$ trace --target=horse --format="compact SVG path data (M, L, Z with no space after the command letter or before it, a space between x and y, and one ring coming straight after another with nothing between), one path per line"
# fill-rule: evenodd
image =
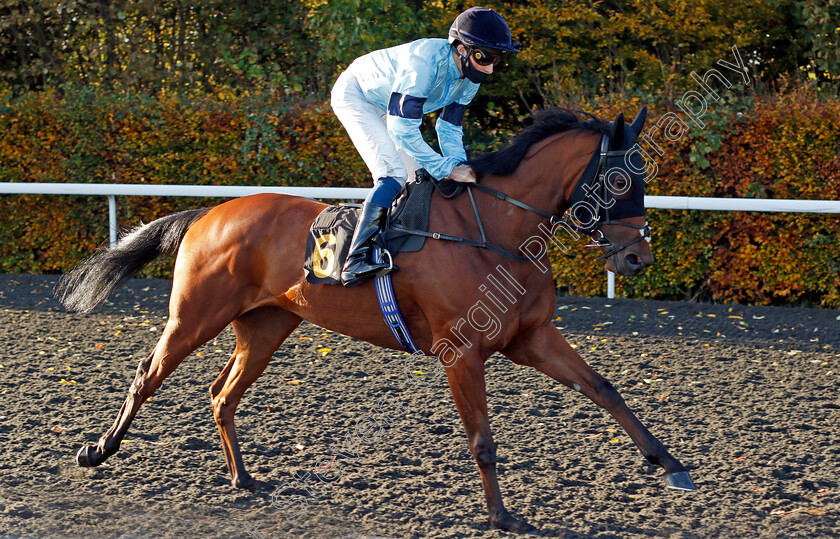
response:
M497 477L497 448L489 425L484 366L490 355L498 351L516 364L530 366L585 396L612 415L648 461L663 468L667 487L694 490L686 469L637 418L614 387L585 363L553 324L555 289L546 251L514 256L539 229L554 232L561 226L590 236L602 253L606 268L621 275L634 275L653 263L643 205L645 174L634 145L645 123L646 108L628 125L621 114L612 123L563 109L544 110L503 149L469 161L479 178L469 195L447 199L436 191L430 202L430 222L437 231L475 231L477 215L483 216L482 234L497 248L485 249L462 243L428 240L420 251L395 254L393 284L399 308L419 350L440 359L482 481L491 525L506 531L527 532L537 529L505 508ZM302 268L309 225L327 205L310 199L288 195L260 194L227 201L214 207L178 212L133 229L111 247L104 246L61 279L56 291L67 309L88 313L161 252L176 254L167 322L155 347L139 366L114 423L95 445L83 445L75 456L78 466L98 466L117 450L139 408L188 355L232 324L236 338L235 350L208 391L233 487L253 490L266 486L249 475L244 466L234 422L234 414L245 391L263 372L275 352L303 319L328 329L386 348L402 349L382 318L371 280L353 288L308 284ZM493 333L475 322L475 297L464 291L484 289L481 280L495 271L503 271L520 294L498 314L500 324ZM447 354L441 353L439 343L448 344Z

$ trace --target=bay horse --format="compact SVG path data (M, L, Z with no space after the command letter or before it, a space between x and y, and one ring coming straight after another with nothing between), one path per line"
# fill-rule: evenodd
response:
M446 199L436 191L431 200L429 227L444 233L475 231L477 214L483 215L483 234L500 249L492 250L452 242L427 240L422 251L396 254L393 283L400 310L419 349L430 355L436 342L455 342L457 361L445 363L445 373L483 483L490 524L504 530L526 533L536 528L511 514L503 503L496 472L496 446L489 426L484 365L491 354L498 351L517 364L530 366L591 399L615 418L648 461L664 468L667 487L694 490L686 469L639 421L613 386L586 364L553 324L555 289L545 250L532 263L500 255L515 252L542 226L556 226L574 198L582 199L593 214L585 225L582 212L572 221L602 249L608 270L632 276L654 262L648 244L649 234L643 209L644 169L629 158L647 115L644 107L629 126L620 114L613 123L559 109L544 111L504 149L470 161L480 180L474 196ZM163 252L177 253L167 322L158 343L139 367L113 426L94 445L81 446L75 458L81 467L97 466L116 452L139 408L186 357L231 324L236 334L235 351L210 387L211 403L233 487L252 489L262 486L245 470L234 424L234 413L246 389L264 372L273 354L304 318L327 329L398 351L401 347L383 320L371 280L355 288L308 284L302 269L309 226L326 205L310 199L287 195L261 194L232 200L214 207L177 213L138 227L110 248L104 247L61 279L56 291L67 309L89 312L142 267ZM452 331L477 299L464 291L480 288L481 280L500 267L522 287L522 296L499 316L501 326L494 336L464 323L457 330L461 340L452 338ZM635 211L620 213L621 202L635 204Z

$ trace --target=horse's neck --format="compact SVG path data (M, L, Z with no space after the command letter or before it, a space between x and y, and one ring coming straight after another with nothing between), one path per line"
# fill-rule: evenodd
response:
M509 176L488 176L482 179L482 183L546 213L558 216L567 209L569 198L597 146L601 136L595 133L582 133L575 131L556 135L532 147L515 172ZM495 238L504 241L506 248L521 246L529 237L540 233L539 224L547 218L494 197L484 196L482 202L496 218L488 224L488 237L493 233Z

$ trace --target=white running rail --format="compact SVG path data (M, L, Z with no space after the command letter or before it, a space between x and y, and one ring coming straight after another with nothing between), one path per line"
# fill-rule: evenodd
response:
M363 200L368 192L368 188L264 186L221 186L122 184L88 183L42 183L0 182L0 194L31 194L104 196L108 197L110 240L112 246L117 240L117 219L116 196L167 196L220 197L225 198L246 196L261 193L280 193L320 199L347 200ZM645 208L691 210L774 212L814 213L840 213L840 200L802 200L692 197L674 196L645 196ZM608 298L614 298L615 275L608 271Z

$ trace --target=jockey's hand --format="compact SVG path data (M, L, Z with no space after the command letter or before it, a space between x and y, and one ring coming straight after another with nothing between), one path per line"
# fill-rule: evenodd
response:
M476 183L476 176L474 171L471 167L464 165L460 165L453 168L452 172L450 173L449 178L457 182L468 183Z

